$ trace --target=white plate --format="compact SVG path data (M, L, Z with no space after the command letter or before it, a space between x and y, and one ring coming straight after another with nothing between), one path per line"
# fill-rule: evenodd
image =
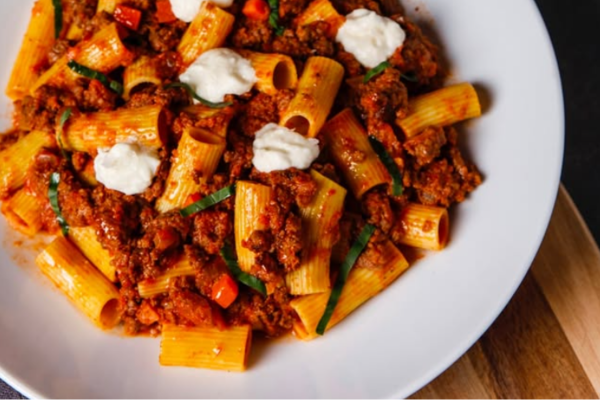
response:
M472 81L483 87L491 102L483 118L469 125L462 134L471 155L485 175L485 183L453 213L451 246L445 251L420 261L387 291L375 298L322 338L306 344L291 339L254 347L249 371L243 374L160 367L158 363L159 341L154 339L127 339L98 331L37 273L33 265L14 266L13 236L8 234L4 222L0 222L0 238L5 246L0 257L0 375L27 396L76 397L401 397L410 395L443 371L475 342L502 310L525 275L543 237L554 204L561 169L564 125L560 79L551 44L533 0L426 0L419 14L434 17L435 26L458 80ZM27 22L32 0L5 0L0 3L0 52L3 56L0 77L3 88ZM8 108L4 99L0 111Z

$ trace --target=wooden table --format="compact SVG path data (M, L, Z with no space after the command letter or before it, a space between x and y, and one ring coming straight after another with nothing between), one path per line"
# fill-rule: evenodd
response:
M589 231L567 192L561 187L549 229L531 270L514 297L499 318L476 344L450 368L422 390L414 394L412 398L597 398L600 391L600 252Z

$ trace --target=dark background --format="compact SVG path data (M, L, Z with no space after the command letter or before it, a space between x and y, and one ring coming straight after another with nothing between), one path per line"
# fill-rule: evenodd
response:
M600 114L600 26L600 0L536 0L550 33L556 51L562 78L565 101L566 121L566 145L562 181L575 201L588 224L596 240L600 242L600 207L598 203L600 192L600 169L597 160L600 155L600 121L595 120ZM0 398L19 398L17 393L0 381ZM510 21L506 21L507 29L510 29ZM503 1L501 0L484 0L488 1Z

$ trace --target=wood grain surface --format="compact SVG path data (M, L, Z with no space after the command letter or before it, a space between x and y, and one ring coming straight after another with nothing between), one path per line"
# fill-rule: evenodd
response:
M587 227L565 189L561 187L550 225L542 245L529 273L514 297L498 319L476 344L450 368L435 380L412 397L416 398L597 398L600 391L600 252Z

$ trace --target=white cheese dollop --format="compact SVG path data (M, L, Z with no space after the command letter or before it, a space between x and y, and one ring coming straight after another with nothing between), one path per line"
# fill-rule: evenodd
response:
M300 169L307 169L319 155L320 152L318 139L307 138L289 129L273 123L269 123L256 132L253 147L254 153L253 164L257 170L268 173L273 171L284 170L294 167Z
M212 102L222 102L227 94L240 95L249 92L258 80L254 69L251 62L231 49L221 48L205 51L180 77L181 82L188 83L200 97Z
M198 13L203 2L208 0L170 0L172 10L175 16L179 19L185 22L192 22ZM224 8L229 7L233 4L233 0L211 0L211 2L219 6Z
M345 22L338 31L336 41L342 44L347 52L352 53L357 60L364 66L368 68L374 68L391 57L398 48L403 45L406 38L406 34L399 24L389 18L383 17L372 11L364 9L358 9L347 15Z
M140 146L136 144L122 143L118 143L108 150L98 149L98 154L94 161L96 179L103 184L109 189L116 190L127 195L133 195L142 193L149 188L160 164L160 160L155 151Z

